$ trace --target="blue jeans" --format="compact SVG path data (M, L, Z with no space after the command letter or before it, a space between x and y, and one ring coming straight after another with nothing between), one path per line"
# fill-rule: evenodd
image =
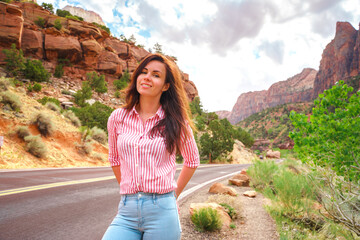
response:
M105 233L102 239L105 240L141 240L179 240L181 236L181 229L175 195L173 191L165 194L147 193L140 192L135 194L122 195L119 205L119 210L117 215Z

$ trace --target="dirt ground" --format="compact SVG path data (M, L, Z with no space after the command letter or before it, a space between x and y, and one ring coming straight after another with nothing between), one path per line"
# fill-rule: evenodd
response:
M233 208L239 208L239 217L232 222L236 225L236 229L227 228L223 228L220 230L213 232L200 232L195 229L194 225L191 221L189 209L191 203L203 202L207 202L209 198L214 198L213 194L208 193L209 186L199 190L190 197L184 199L179 202L180 210L180 218L182 229L182 240L219 240L217 239L226 240L231 240L235 239L244 240L268 240L279 239L274 220L269 215L264 208L264 204L266 204L266 200L259 192L255 198L250 198L242 195L245 191L252 190L250 187L239 187L233 186L238 193L234 200L237 206ZM227 186L227 180L225 180L220 182Z

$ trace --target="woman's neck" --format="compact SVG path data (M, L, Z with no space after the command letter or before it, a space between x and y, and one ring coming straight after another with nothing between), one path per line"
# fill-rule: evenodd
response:
M141 119L142 119L143 123L145 123L147 119L155 115L160 106L160 102L158 101L149 101L149 99L144 99L140 98L139 104L136 107L136 109L139 114Z

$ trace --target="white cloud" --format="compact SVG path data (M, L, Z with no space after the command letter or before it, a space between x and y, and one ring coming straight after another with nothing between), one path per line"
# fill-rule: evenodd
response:
M268 89L275 82L285 80L300 72L306 67L318 68L323 50L334 36L336 21L349 21L357 30L360 19L360 1L356 0L244 0L240 1L232 0L159 0L155 1L145 0L117 0L89 1L81 0L77 2L85 8L99 13L107 24L111 24L111 30L116 37L123 33L127 38L133 33L138 43L144 44L146 49L152 48L155 43L160 43L165 53L176 56L181 69L189 74L190 78L197 86L204 108L210 111L223 110L231 110L237 99L241 93ZM62 8L67 4L75 4L74 0L49 0ZM149 33L152 37L148 38L142 35L140 31Z

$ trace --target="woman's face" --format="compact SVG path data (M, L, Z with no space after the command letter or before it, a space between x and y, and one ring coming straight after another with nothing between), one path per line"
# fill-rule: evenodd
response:
M146 65L137 78L136 88L140 95L140 97L144 97L158 99L160 102L161 93L169 89L169 83L165 83L166 75L166 71L165 64L157 60L153 60Z

